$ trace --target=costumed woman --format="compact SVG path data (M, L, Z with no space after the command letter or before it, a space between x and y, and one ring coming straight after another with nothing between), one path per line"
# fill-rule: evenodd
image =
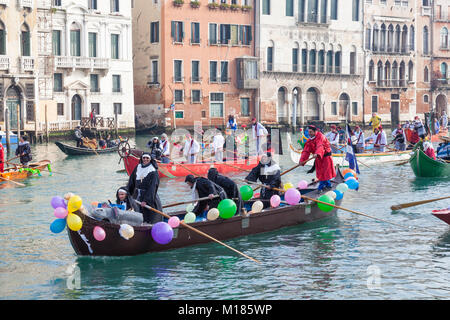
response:
M228 199L232 199L236 203L237 207L236 214L239 214L243 205L242 199L237 185L234 181L227 177L219 174L217 168L210 168L208 172L208 179L215 184L223 188L226 194Z

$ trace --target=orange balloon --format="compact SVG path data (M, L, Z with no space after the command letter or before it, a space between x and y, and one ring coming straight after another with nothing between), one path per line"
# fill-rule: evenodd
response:
M344 176L348 173L352 173L355 177L356 179L357 175L356 172L353 170L349 168L346 169L342 171L344 172L342 172Z
M94 207L97 207L99 203L98 201L94 201L92 203L91 201L91 205Z

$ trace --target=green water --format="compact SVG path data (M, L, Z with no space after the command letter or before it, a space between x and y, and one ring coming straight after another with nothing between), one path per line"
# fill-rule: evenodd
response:
M28 187L24 188L4 183L0 185L0 299L7 299L392 299L447 299L450 292L450 228L431 214L431 210L449 207L450 201L446 200L410 208L394 213L388 208L394 204L448 196L450 181L443 179L417 179L408 165L400 166L389 164L361 168L359 191L347 191L341 206L417 229L397 227L340 210L336 215L321 221L271 232L225 241L231 246L263 262L259 265L217 244L213 243L158 253L151 253L134 257L76 257L66 233L52 234L48 228L54 219L50 201L53 196L73 192L81 196L84 202L114 200L116 188L126 184L127 174L115 172L123 168L116 153L97 156L67 157L53 144L33 146L34 159L48 159L52 161L53 177L44 171L41 177L33 177L23 181ZM160 194L164 204L190 198L190 193L182 178L174 180L161 179ZM284 176L282 181L296 183L300 180L314 178L305 168L300 168ZM295 165L286 153L279 161L283 171ZM138 136L135 141L143 149L150 136Z

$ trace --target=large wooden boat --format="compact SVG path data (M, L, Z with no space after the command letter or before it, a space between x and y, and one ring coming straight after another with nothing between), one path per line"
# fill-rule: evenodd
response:
M206 175L209 169L213 167L217 168L220 174L225 174L233 172L248 171L257 165L259 161L257 157L251 157L248 159L229 160L222 163L216 162L199 162L194 164L182 163L170 163L166 164L162 163L158 163L159 173L160 177L174 178L175 177L183 177L190 174L199 175ZM131 175L136 166L139 164L140 158L142 151L133 149L125 155L121 155L124 162L124 165L128 175Z
M364 153L360 153L356 154L357 161L362 163L364 165L371 165L392 162L404 161L409 159L411 151L406 151L379 152L368 151ZM293 162L298 164L300 160L302 150L298 149L293 146L289 133L287 136L290 154L291 159ZM346 153L339 153L341 154L334 153L332 155L334 164L338 164L342 167L348 167L348 163L346 159ZM311 166L314 164L314 160L312 160L308 162L307 161L306 165Z
M61 151L68 155L93 155L106 153L117 152L118 150L118 146L110 148L100 149L93 149L85 147L83 148L73 146L59 142L55 142L55 143Z
M211 240L192 231L181 225L174 229L174 237L171 242L165 245L158 244L152 239L151 232L152 225L146 225L134 226L134 236L128 240L122 238L119 233L120 225L97 219L78 211L74 212L83 220L82 228L77 233L67 228L68 234L72 246L77 255L98 256L132 256L152 252L170 250L210 242ZM316 202L303 202L296 205L265 209L260 212L246 216L239 215L226 220L219 218L213 221L194 222L191 226L219 240L223 240L272 231L285 227L297 225L322 219L334 215L337 209L329 212L324 212L319 209ZM102 227L106 233L106 238L102 241L97 241L93 235L93 231L96 226ZM312 198L318 198L317 183L310 187L314 189L301 190L302 193ZM339 170L333 187L344 180ZM183 219L186 211L168 214ZM338 200L335 205L340 205L342 200Z
M414 173L418 177L450 177L450 164L442 160L434 160L429 157L421 150L417 149L413 154L409 160L409 162Z
M5 168L4 172L0 174L1 177L7 180L16 180L25 179L33 174L32 170L27 170L21 165ZM52 162L49 160L41 160L41 161L34 163L30 163L27 168L38 170L43 170ZM3 179L0 179L1 183Z

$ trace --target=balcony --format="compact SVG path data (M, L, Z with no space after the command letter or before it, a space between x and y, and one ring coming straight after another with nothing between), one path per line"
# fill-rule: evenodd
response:
M18 6L21 7L26 8L24 7L33 8L33 0L18 0Z
M339 76L359 76L363 75L363 68L359 68L351 66L335 66L321 65L291 64L267 63L263 65L263 72L268 73L275 73L299 75L312 75Z
M21 71L24 72L30 71L34 71L35 61L35 59L31 57L27 57L21 56L20 59Z
M317 26L327 26L329 25L331 20L330 16L315 14L310 13L306 15L302 14L301 13L298 17L297 24L303 24L301 25L309 24Z
M407 89L408 87L408 85L407 80L403 79L399 79L401 80L378 80L376 83L375 87L378 89Z
M61 69L65 68L72 69L90 69L92 70L97 69L110 69L110 63L109 59L105 58L76 57L60 56L55 56L55 69Z
M6 56L0 56L0 70L9 70L10 64L10 58Z
M432 14L432 7L427 6L423 6L422 9L422 16L431 16Z

